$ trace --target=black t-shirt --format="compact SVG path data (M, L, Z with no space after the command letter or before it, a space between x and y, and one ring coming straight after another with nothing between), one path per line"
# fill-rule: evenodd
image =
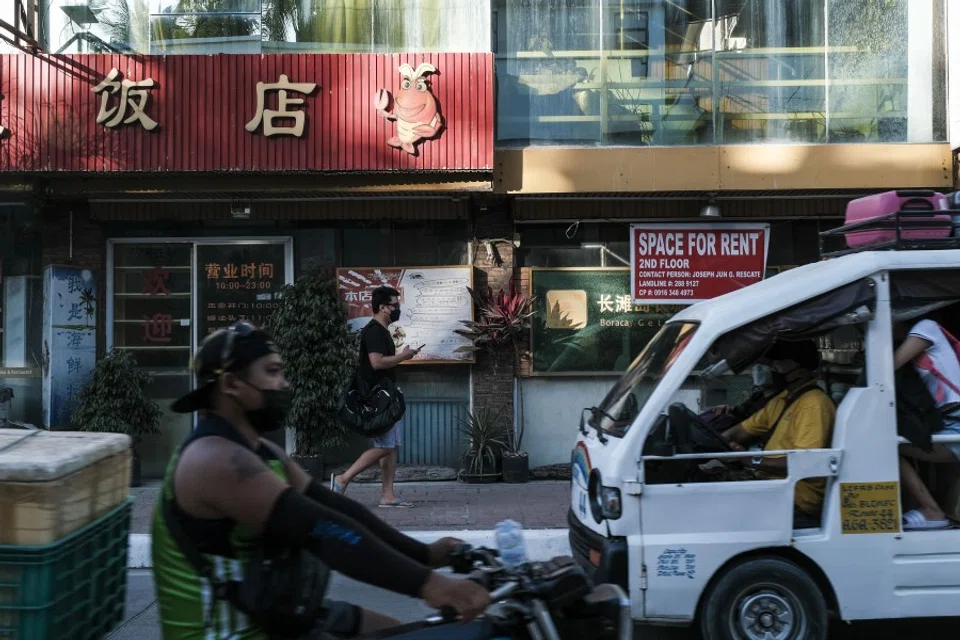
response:
M362 331L359 368L360 378L369 384L374 385L384 378L388 378L395 383L396 375L394 367L383 370L374 370L370 363L368 354L377 353L387 356L392 356L396 354L396 349L391 335L388 329L374 318Z

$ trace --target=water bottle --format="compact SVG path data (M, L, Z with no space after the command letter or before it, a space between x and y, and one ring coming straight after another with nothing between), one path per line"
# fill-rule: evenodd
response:
M508 519L496 525L496 539L501 562L506 566L514 567L527 562L527 558L523 534L522 526L514 520Z

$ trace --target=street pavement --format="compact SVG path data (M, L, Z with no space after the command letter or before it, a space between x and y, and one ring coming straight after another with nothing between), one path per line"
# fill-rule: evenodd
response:
M398 494L417 505L410 509L377 508L380 484L354 484L348 490L348 495L371 508L374 513L400 530L413 531L450 530L490 530L502 519L511 518L520 521L525 529L565 529L569 495L569 483L565 481L543 481L517 485L470 485L454 482L408 482L397 485ZM160 640L152 577L150 570L129 570L126 619L109 637L113 640ZM909 637L955 637L960 629L960 617L946 620L917 620L906 622L875 622L850 625L836 623L830 640L898 640ZM351 601L392 616L403 622L414 621L432 613L421 602L336 575L331 584L330 597ZM133 510L132 533L149 533L158 487L155 482L132 490L136 497ZM635 640L690 640L696 636L685 629L638 627L635 631Z
M367 506L386 522L403 531L432 530L493 530L498 522L510 518L520 522L525 529L564 529L570 500L569 481L538 481L520 485L508 484L471 485L458 482L406 482L395 485L398 496L415 504L412 509L378 508L380 484L351 484L346 495ZM130 490L135 496L130 533L149 533L159 486L157 482Z
M112 640L161 640L152 576L150 570L130 570L128 574L128 584L126 618L108 638ZM357 603L391 616L403 622L411 622L432 614L431 610L421 602L374 587L367 586L335 574L329 592L331 597ZM960 619L955 618L944 621L911 621L868 623L849 626L837 624L830 640L901 640L905 638L945 638L956 637L960 624ZM645 627L638 626L634 633L634 640L692 640L695 636L688 630Z

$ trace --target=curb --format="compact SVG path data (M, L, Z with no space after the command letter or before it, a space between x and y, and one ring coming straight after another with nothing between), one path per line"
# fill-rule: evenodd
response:
M541 529L527 530L523 532L529 559L541 561L550 559L559 555L571 555L568 537L568 529ZM435 531L408 531L403 533L422 542L429 543L446 536L456 537L473 546L496 547L495 530L464 530L458 531L439 530ZM152 567L151 548L151 534L129 534L128 569L148 569Z

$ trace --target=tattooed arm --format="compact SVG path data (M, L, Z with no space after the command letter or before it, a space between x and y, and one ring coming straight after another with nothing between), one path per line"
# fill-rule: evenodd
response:
M251 451L223 438L212 436L198 440L185 450L174 477L176 495L184 510L197 517L225 517L242 524L274 543L294 548L306 548L333 569L360 581L414 597L427 597L432 592L425 588L432 577L434 587L444 593L452 588L445 577L438 582L430 568L391 547L353 518L307 498L273 472L261 458Z
M226 517L243 524L255 531L262 531L278 498L290 485L274 474L264 461L253 452L224 438L216 437L208 437L197 440L185 449L174 477L175 494L179 505L187 514L200 518Z

